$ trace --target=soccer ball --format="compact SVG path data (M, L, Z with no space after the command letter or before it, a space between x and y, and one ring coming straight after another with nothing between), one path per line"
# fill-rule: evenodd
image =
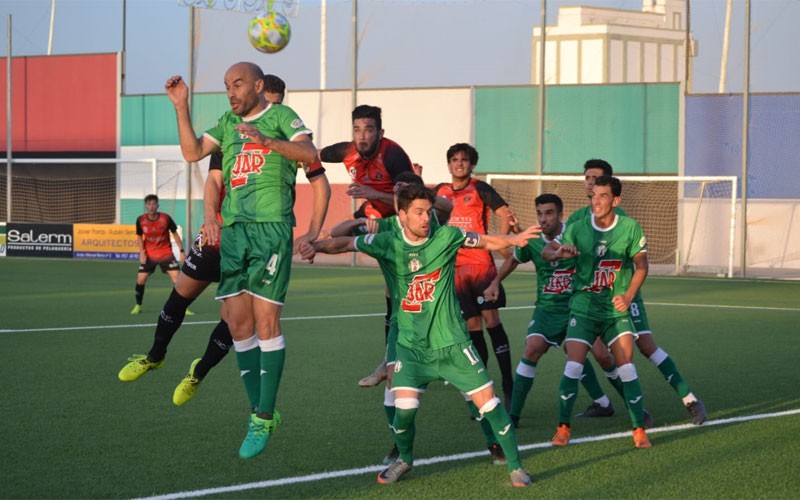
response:
M289 42L291 35L291 28L289 23L285 16L277 12L268 12L255 17L250 21L249 28L249 40L253 47L262 52L267 53L274 53L283 49Z

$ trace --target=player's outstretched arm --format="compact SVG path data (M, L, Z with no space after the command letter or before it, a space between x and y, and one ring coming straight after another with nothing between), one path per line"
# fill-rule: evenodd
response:
M368 218L359 218L346 220L333 227L330 231L330 237L333 238L351 235L355 230L361 226L365 226L367 222Z
M203 137L197 137L192 124L189 111L188 96L188 88L181 76L176 75L167 79L165 86L166 93L175 108L178 126L179 139L182 153L185 160L191 162L197 161L219 148L213 141L208 140Z
M368 186L357 183L353 183L349 185L346 194L357 199L366 199L372 201L379 201L388 205L393 205L394 201L394 195L390 193L384 193Z
M308 134L302 134L289 141L265 136L256 126L250 123L240 123L235 127L238 132L248 138L252 141L278 153L282 156L290 160L311 163L317 161L317 151Z
M512 246L516 246L520 247L525 246L530 239L539 238L542 229L538 226L532 226L521 232L516 234L504 235L492 235L490 234L480 235L480 239L476 247L492 251L499 251Z
M327 239L314 241L313 243L303 242L299 245L298 252L303 260L307 260L312 263L316 253L336 254L351 251L355 251L354 237L338 237Z

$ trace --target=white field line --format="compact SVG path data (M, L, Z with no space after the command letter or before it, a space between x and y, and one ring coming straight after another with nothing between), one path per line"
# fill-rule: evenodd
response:
M136 500L171 500L239 492L249 490L328 480L336 478L355 476L379 472L385 468L382 464L364 467L282 478L270 480L212 488L172 493L141 498ZM702 427L728 424L763 419L790 416L800 414L800 409L713 420L705 422ZM489 451L483 451L456 454L415 460L414 467L418 467L438 463L468 460L487 455ZM630 432L615 433L572 439L570 445L623 438L630 439ZM666 432L683 431L701 428L690 424L677 425L654 428L647 431L649 435ZM518 446L520 451L552 447L551 443L549 441Z
M790 312L800 312L800 308L731 305L709 304L670 303L658 302L644 302L649 306L704 308L735 309L740 310ZM105 325L70 327L58 327L23 329L0 329L0 333L25 333L59 331L75 331L142 328L154 328L157 324L134 324L132 325ZM339 319L384 316L383 313L373 313L315 316L293 317L283 317L280 321L293 321ZM218 320L204 321L184 322L183 325L202 325L217 324ZM502 308L508 310L515 310L534 309L533 305L527 306L513 306Z

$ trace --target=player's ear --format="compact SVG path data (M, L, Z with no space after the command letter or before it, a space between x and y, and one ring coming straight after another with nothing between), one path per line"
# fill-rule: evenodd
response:
M384 129L382 129L380 130L378 135L379 139L382 139L384 136Z
M621 197L619 196L615 196L612 201L612 207L617 207L621 202Z

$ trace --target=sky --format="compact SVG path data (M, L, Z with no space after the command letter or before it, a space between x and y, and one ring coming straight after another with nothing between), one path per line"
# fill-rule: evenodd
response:
M224 10L224 5L251 4L259 0L199 0L202 4L214 3L213 9L197 9L197 49L190 51L188 0L55 0L52 54L107 53L125 50L127 71L124 93L131 95L162 93L164 80L174 74L187 75L190 53L194 53L197 92L222 92L222 73L231 63L248 59L283 77L293 90L320 89L320 0L302 0L297 17L291 18L292 40L283 52L269 56L251 49L246 39L248 21L255 13ZM358 88L457 87L476 85L525 85L531 82L531 29L540 24L540 0L358 0L359 27ZM792 51L800 46L800 3L796 0L753 0L751 15L751 92L800 91L800 68ZM8 54L7 25L11 14L12 55L47 55L52 0L3 0L0 4L0 57ZM699 42L699 53L694 62L694 92L717 92L726 0L691 0L693 37ZM352 0L328 0L326 89L350 89L352 84ZM734 0L726 92L740 92L744 84L744 0ZM641 0L548 0L548 24L556 24L559 7L577 5L641 10Z

